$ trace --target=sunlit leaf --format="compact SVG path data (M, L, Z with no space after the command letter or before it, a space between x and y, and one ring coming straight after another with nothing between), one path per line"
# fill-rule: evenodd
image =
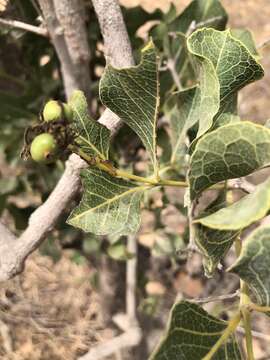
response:
M84 189L83 197L79 205L71 214L68 219L68 223L85 231L93 233L97 235L104 235L108 234L115 235L128 235L137 231L140 224L140 202L143 192L149 188L148 186L138 186L131 182L116 178L98 169L87 169L82 171L81 175Z
M189 37L187 43L189 51L194 55L201 68L200 90L201 92L200 108L205 109L205 101L209 110L214 112L214 104L219 110L218 96L221 105L231 96L244 86L252 82L261 78L264 74L263 69L246 47L238 39L234 38L229 30L225 31L219 31L212 29L203 29L195 32ZM212 126L213 117L203 110L199 120L199 128L197 138L207 131ZM212 79L212 89L211 86L211 81Z
M110 132L107 128L91 118L89 115L88 107L86 99L82 91L76 90L73 94L68 104L72 107L73 113L73 125L75 130L78 134L76 141L79 145L82 150L87 154L91 156L97 156L104 160L108 158Z
M238 235L240 231L225 231L213 229L206 227L199 223L194 224L195 228L195 240L196 244L203 254L203 263L206 275L209 277L211 276L220 262L220 261L226 254L232 245L235 239ZM224 189L219 195L204 211L200 216L205 216L210 214L215 213L222 207L226 206L226 189Z
M142 141L149 153L156 174L157 170L156 143L156 127L159 104L159 94L158 65L156 49L151 41L142 51L142 58L140 64L137 66L121 69L116 69L109 65L106 69L100 83L100 95L102 103L116 114L128 125L135 131Z
M247 121L223 126L201 138L198 142L191 158L190 169L189 173L190 193L191 201L203 191L212 185L224 180L245 176L262 167L270 164L270 130L264 127Z
M209 228L223 230L240 230L261 219L266 215L270 208L270 178L258 186L254 192L244 197L230 206L221 209L208 216L201 218L195 221Z

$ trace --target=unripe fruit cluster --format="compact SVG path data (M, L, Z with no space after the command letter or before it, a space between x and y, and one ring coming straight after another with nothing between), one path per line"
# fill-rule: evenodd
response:
M38 135L34 138L30 146L30 153L33 160L37 162L45 163L49 163L55 160L58 150L58 145L54 135L53 136L53 131L50 130L51 126L49 127L45 127L46 131ZM72 109L68 104L64 103L54 100L49 100L45 105L43 111L43 119L46 124L51 122L57 126L57 122L59 122L64 119L71 121L72 119Z
M48 122L53 121L57 121L64 117L68 119L67 120L71 121L72 119L72 111L71 107L67 104L65 103L61 103L55 100L49 100L44 107L43 111L43 115L44 121Z
M34 161L39 162L48 163L54 159L54 155L56 154L57 150L57 144L52 134L47 133L43 133L35 137L31 144L30 150L31 156Z

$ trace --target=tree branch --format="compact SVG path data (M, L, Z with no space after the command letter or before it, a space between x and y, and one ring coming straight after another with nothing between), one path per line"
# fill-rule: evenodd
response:
M131 46L126 28L119 4L117 0L92 0L93 5L99 21L101 31L104 41L106 63L120 68L134 65L134 63ZM120 122L118 117L108 109L106 109L99 120L100 123L106 126L109 120L112 126L112 131L117 131L121 123Z
M84 75L78 76L78 72L80 69L80 67L76 67L71 58L69 52L66 42L64 29L62 27L58 19L54 5L52 0L39 0L39 4L41 8L46 25L51 39L54 46L60 62L66 97L69 99L75 89L80 89L85 92L89 94L89 89L90 83L85 89L85 83L80 80ZM69 2L73 5L77 2L74 0ZM76 26L72 31L75 32L76 30ZM78 43L78 47L80 46Z
M38 26L36 26L19 21L15 20L7 19L0 18L0 24L9 27L16 28L30 32L34 33L41 36L48 37L48 32L46 28Z
M227 294L223 295L215 296L204 298L193 299L189 299L187 300L193 303L195 303L202 304L212 302L222 301L230 299L233 299L240 296L239 291L237 291L231 294Z
M89 65L90 59L90 50L87 38L86 26L85 24L84 3L80 0L53 0L56 15L60 25L63 30L63 33L69 56L74 67L74 74L76 77L81 90L83 90L88 100L90 97L90 82L91 82Z
M0 223L0 281L5 281L23 271L24 263L28 256L37 248L48 233L52 229L60 215L64 211L80 188L80 170L86 166L86 163L80 159L77 155L73 154L67 162L65 171L54 190L42 206L35 211L30 218L28 226L22 235L17 240L4 225ZM105 41L111 55L110 62L119 67L123 66L123 63L128 66L133 64L131 49L120 8L116 1L97 1L96 11L102 25L102 29L104 40L108 36L116 50L112 51L110 40ZM77 87L65 41L61 28L55 14L52 0L39 0L40 5L47 23L48 29L60 60L63 74L65 90L68 98ZM106 110L98 121L102 123L113 132L116 130L120 122L119 118L114 114ZM104 16L112 17L107 21L112 25L111 30L107 29L106 21L100 19L104 19ZM120 36L120 31L124 31L124 35ZM119 26L116 25L119 20Z
M239 189L247 193L253 193L256 188L256 186L248 181L244 178L236 178L238 179L233 179L228 181L228 187L232 189Z

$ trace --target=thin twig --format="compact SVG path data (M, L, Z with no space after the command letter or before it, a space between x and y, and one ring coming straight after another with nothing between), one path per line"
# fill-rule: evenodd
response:
M252 336L265 341L270 342L270 336L257 331L252 330L252 332L251 330ZM245 329L240 326L237 328L237 332L242 333L240 334L245 334Z
M190 302L202 304L205 303L213 302L226 300L233 299L237 297L239 297L239 291L237 291L231 294L227 294L214 297L210 297L194 299L189 300Z
M132 255L132 258L127 261L126 276L126 312L128 317L131 324L137 324L136 309L136 305L137 271L137 239L135 235L129 235L127 239L127 249L128 253Z
M180 80L179 75L176 70L176 63L174 59L170 58L169 58L166 65L168 70L169 70L174 81L179 91L182 90L182 86Z
M266 40L257 46L257 49L260 50L261 50L266 47L270 46L270 39L268 39Z
M248 181L244 178L236 178L238 179L229 180L228 183L228 188L233 189L239 189L247 193L253 193L256 188L256 186Z
M11 355L11 354L13 351L13 343L10 329L4 321L0 320L0 332L3 346L7 355Z
M130 347L135 346L140 342L141 338L141 332L139 328L133 327L124 333L106 342L96 346L92 349L86 354L80 357L78 360L100 360L126 347Z
M30 32L31 32L44 37L48 37L48 31L46 28L38 26L36 26L19 21L15 20L7 19L0 18L0 24L8 27L15 28L16 28Z

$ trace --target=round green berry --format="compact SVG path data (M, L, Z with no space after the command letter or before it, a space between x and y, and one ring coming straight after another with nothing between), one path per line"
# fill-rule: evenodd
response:
M57 148L57 144L54 138L51 134L47 133L43 133L35 137L31 144L30 150L31 156L34 161L39 162L47 163L53 160L55 153L56 155Z
M58 101L54 100L49 100L44 107L43 111L43 115L44 121L48 122L51 121L56 121L61 119L62 115L62 108Z
M72 121L73 116L73 112L71 106L66 103L63 103L64 113L65 116L68 121Z

